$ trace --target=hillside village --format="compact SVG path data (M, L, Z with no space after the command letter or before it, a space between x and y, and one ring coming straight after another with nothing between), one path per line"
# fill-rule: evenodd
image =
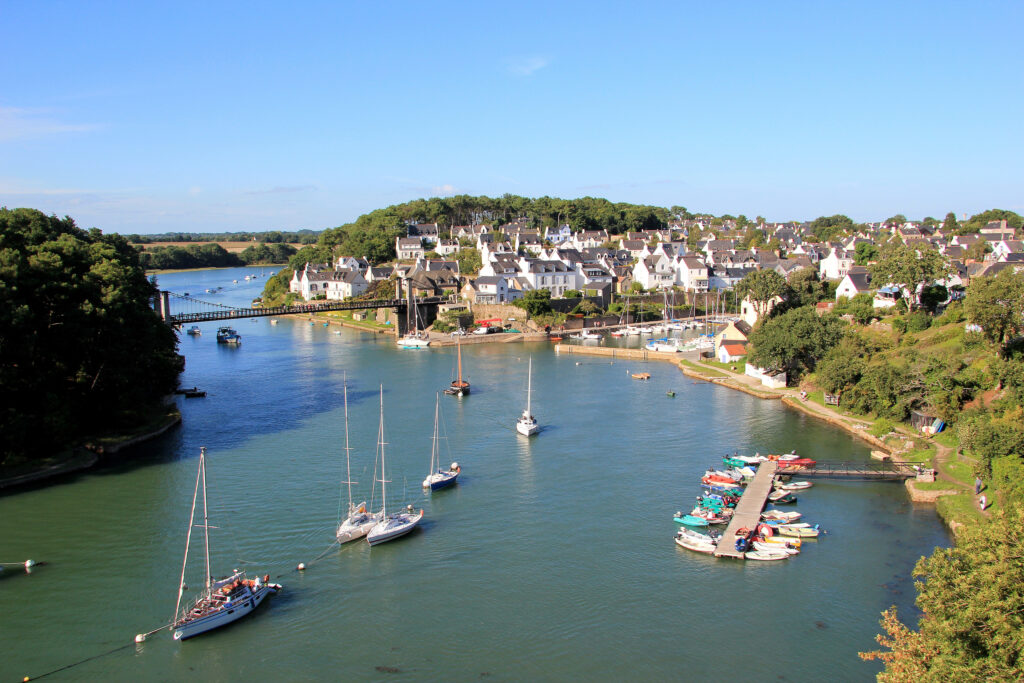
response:
M605 230L572 230L568 224L537 230L525 218L494 226L483 224L446 226L409 222L406 236L394 239L395 262L376 265L357 255L337 255L332 263L307 263L293 272L288 290L308 301L319 299L338 300L362 294L375 282L396 278L404 290L410 280L415 295L459 294L470 304L508 304L535 290L549 290L552 299L580 295L598 297L607 305L615 295L673 289L691 294L731 290L753 271L771 270L786 278L805 268L835 285L835 298L872 294L874 308L888 308L909 293L887 282L873 282L868 267L883 245L899 241L919 253L935 250L949 266L949 275L935 283L945 286L952 300L960 297L971 278L1024 267L1024 242L1007 220L990 221L976 233L962 234L941 224L908 221L865 224L852 235L818 242L810 222L764 223L742 229L729 219L714 227L709 219L672 221L667 228L612 235ZM479 272L461 272L459 254L472 248L480 255Z

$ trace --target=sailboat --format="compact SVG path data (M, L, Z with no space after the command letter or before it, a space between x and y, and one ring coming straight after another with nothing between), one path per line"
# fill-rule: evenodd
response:
M451 386L444 390L446 394L462 397L470 394L470 383L464 380L462 376L461 347L461 336L457 336L457 379L451 382Z
M528 436L535 434L539 431L539 426L536 419L531 412L532 373L532 356L529 361L528 372L528 380L527 405L521 416L516 423L516 430L521 434Z
M344 543L361 538L366 535L373 526L382 519L382 513L372 513L367 511L365 500L356 506L353 502L352 493L352 484L355 483L351 479L348 420L347 383L344 388L345 426L345 445L347 478L345 482L348 487L348 506L346 519L341 522L336 532L336 536L339 543Z
M235 621L252 612L269 594L277 592L283 586L269 581L269 574L252 580L247 579L244 572L236 570L228 577L217 580L213 580L210 569L210 552L205 459L206 447L201 447L198 470L186 543L186 548L174 617L171 626L174 640L184 640ZM181 610L182 595L185 589L185 573L200 484L202 484L203 522L205 541L205 586L195 601Z
M367 532L367 540L371 546L391 540L407 534L415 528L421 520L424 514L422 508L418 513L414 512L412 505L408 505L403 511L388 515L386 508L386 485L388 481L386 477L383 408L383 390L381 386L380 401L380 422L378 442L378 447L380 459L380 481L382 485L382 506L380 514L380 520Z
M448 471L440 470L439 437L439 393L436 397L435 414L435 420L432 444L431 460L429 473L423 482L423 488L433 490L445 488L455 483L461 470L457 462L452 462Z
M413 330L398 338L396 343L399 347L408 349L411 348L424 348L429 346L430 342L426 333L419 330L418 325L418 310L415 303L415 297L412 297L410 304L413 308Z

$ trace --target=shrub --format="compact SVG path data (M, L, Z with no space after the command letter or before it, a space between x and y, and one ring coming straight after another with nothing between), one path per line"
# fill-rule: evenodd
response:
M906 333L908 327L907 322L904 318L898 317L892 320L891 325L892 329L896 332L900 334Z
M893 431L894 426L891 420L884 418L878 418L868 430L871 435L880 438Z
M917 310L906 317L906 326L908 331L915 332L919 332L928 329L931 325L931 317L925 310Z

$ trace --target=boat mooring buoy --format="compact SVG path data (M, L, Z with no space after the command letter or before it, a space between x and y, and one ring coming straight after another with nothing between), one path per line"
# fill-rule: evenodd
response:
M304 563L300 562L297 566L297 570L301 571L305 570L306 566Z

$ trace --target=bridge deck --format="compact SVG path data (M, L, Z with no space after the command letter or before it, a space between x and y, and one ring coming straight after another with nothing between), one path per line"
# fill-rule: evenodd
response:
M405 299L394 299L354 301L333 301L287 307L232 308L195 299L191 299L194 303L220 307L218 309L199 312L171 314L167 319L168 324L179 324L285 315L299 315L333 311L387 308L404 309L408 303ZM443 303L450 303L451 299L444 297L429 297L415 300L417 305L433 305Z
M914 465L906 463L881 463L819 462L812 468L782 468L778 474L792 475L804 478L862 480L870 480L875 481L882 480L899 481L916 477L919 473L925 471L915 469Z
M735 549L736 535L736 530L743 527L753 530L760 521L760 515L772 490L772 486L777 468L777 462L769 461L760 465L753 479L746 488L735 510L730 522L720 540L714 553L715 557L730 557L738 559L744 559L744 554Z

